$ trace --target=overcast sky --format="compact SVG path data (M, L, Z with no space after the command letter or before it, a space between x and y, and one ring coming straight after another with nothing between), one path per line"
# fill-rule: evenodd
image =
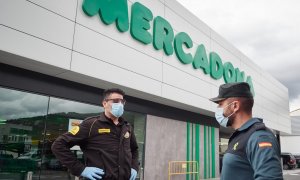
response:
M268 72L287 87L289 89L290 103L290 111L300 108L300 20L300 0L212 0L176 0L179 2L193 13L214 30L226 39L251 59L264 70Z

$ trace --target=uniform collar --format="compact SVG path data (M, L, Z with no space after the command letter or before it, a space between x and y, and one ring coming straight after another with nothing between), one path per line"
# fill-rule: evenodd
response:
M260 122L264 121L263 120L258 118L252 118L249 120L240 127L237 131L242 131L249 128L251 126L255 123Z
M112 123L114 122L104 114L106 113L102 112L104 113L101 113L99 120L103 122ZM125 121L124 120L122 117L118 117L120 118L117 120L119 120L119 124L117 125L123 125Z

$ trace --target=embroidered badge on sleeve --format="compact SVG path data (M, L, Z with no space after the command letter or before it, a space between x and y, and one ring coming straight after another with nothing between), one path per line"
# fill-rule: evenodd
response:
M259 145L260 148L271 147L272 147L272 143L268 142L260 142Z
M79 131L80 130L79 126L75 126L69 131L72 135L76 135Z

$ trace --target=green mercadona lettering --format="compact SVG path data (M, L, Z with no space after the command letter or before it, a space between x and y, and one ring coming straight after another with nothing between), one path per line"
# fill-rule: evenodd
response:
M175 35L172 26L167 20L160 16L154 17L150 9L138 2L132 3L131 12L131 20L129 25L128 5L127 0L83 0L82 8L86 15L91 16L99 14L102 21L107 25L109 25L115 22L118 30L121 32L125 32L129 30L132 37L138 41L146 45L152 43L154 48L157 50L163 50L166 55L169 56L175 53L179 61L183 64L192 64L193 68L202 70L204 74L208 74L213 78L217 80L223 77L225 82L247 82L250 86L254 96L254 90L251 76L245 77L245 73L237 68L233 67L232 63L228 62L223 63L219 55L215 52L210 52L208 58L204 44L199 45L194 55L184 52L183 46L188 49L193 47L193 42L190 36L184 32L180 32ZM151 25L153 26L153 32L149 32Z

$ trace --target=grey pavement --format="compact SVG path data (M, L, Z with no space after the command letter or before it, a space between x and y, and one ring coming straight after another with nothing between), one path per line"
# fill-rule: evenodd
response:
M295 174L300 173L300 168L296 168L298 169L288 170L283 170L283 175L291 174Z
M283 170L284 179L287 180L289 180L290 178L288 177L293 176L299 174L299 180L300 178L300 168L296 168L298 169L288 170ZM211 179L204 179L207 180L220 180L220 178L213 178ZM292 177L291 179L292 180Z

